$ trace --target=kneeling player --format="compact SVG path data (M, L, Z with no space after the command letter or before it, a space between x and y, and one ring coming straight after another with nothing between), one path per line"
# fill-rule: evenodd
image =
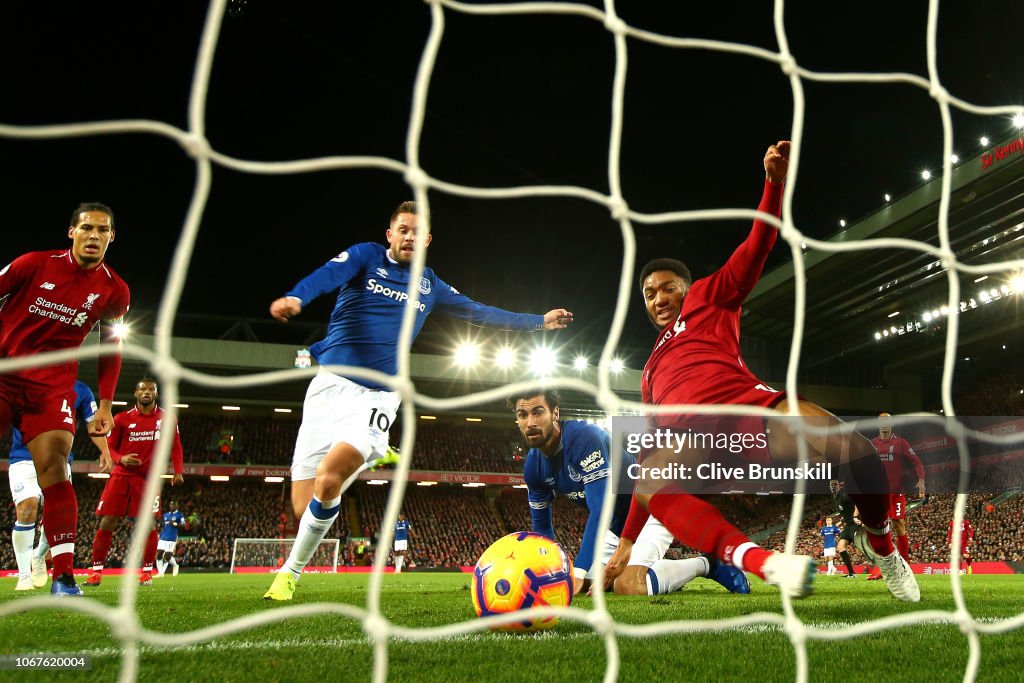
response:
M580 420L559 420L559 393L549 388L543 391L528 391L509 398L508 404L515 412L517 424L529 446L524 468L534 531L554 539L551 504L556 494L561 493L589 510L589 516L574 564L574 592L579 593L594 576L595 555L600 534L599 521L610 469L610 435L600 427ZM711 578L733 592L749 593L749 585L743 572L707 556L680 560L665 560L664 556L672 541L672 535L654 517L649 517L630 555L628 566L605 584L617 593L653 595L674 592L696 577ZM607 563L619 544L619 538L630 504L630 495L617 495L610 528L604 531L602 565ZM631 454L623 453L623 468L634 462Z

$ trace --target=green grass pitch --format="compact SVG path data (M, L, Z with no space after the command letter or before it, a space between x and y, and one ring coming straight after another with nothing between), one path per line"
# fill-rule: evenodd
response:
M374 651L358 622L339 615L320 615L289 620L196 645L167 648L142 646L139 681L370 681ZM389 681L598 681L607 665L604 641L583 623L565 621L552 631L537 635L476 633L433 642L391 641L389 649ZM668 675L680 681L782 681L794 679L794 650L780 628L773 625L748 627L720 632L637 638L620 636L620 681L654 681ZM968 642L955 624L927 623L881 631L844 641L808 641L810 681L961 681L968 656ZM138 612L142 625L154 631L181 633L282 606L261 600L272 575L181 574L138 589ZM67 610L32 610L0 619L0 651L10 654L87 653L93 656L92 672L0 673L20 681L39 680L115 681L121 669L120 645L105 623ZM910 606L891 599L880 582L819 576L813 596L797 603L797 614L809 624L840 630L852 624L917 610L954 610L950 576L920 576L923 602ZM751 596L732 596L713 583L698 579L680 593L655 598L608 596L609 610L622 623L639 624L676 620L736 617L756 612L782 613L778 593L755 580ZM474 619L469 589L470 574L407 573L385 576L382 609L387 618L404 627L430 627ZM974 576L962 577L968 610L982 622L993 623L1024 612L1024 576ZM1001 635L983 636L978 681L1021 681L1024 628ZM293 605L322 601L340 602L365 608L369 575L306 575L300 583ZM120 578L109 576L99 588L86 589L89 597L114 606L120 597ZM23 595L13 593L14 579L0 581L0 603L21 600ZM593 600L583 596L573 605L588 610Z

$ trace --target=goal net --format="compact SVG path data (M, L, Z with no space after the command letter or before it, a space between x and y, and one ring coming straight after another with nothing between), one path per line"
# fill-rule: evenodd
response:
M236 538L233 544L229 573L257 573L277 571L287 558L295 541L294 538L277 539L257 538ZM314 573L337 572L340 550L340 539L323 539L316 549L304 571Z
M793 116L790 134L793 150L780 220L764 214L758 216L778 230L794 262L795 314L785 388L793 403L798 395L797 371L802 349L807 298L804 248L828 253L887 248L932 255L945 275L950 313L958 309L962 278L1024 270L1023 260L971 265L963 263L951 247L949 224L953 145L952 108L978 115L1008 117L1020 113L1020 105L978 107L945 90L937 59L938 0L929 2L926 32L927 74L822 72L803 67L788 45L785 1L775 0L773 26L776 50L739 43L667 35L631 26L617 14L615 2L606 0L600 8L574 2L464 3L451 0L429 0L430 30L414 78L404 157L338 156L276 162L254 161L227 155L205 133L205 111L216 49L228 1L212 0L203 29L190 92L187 129L156 120L117 120L59 125L17 125L0 122L0 136L30 140L107 135L117 133L151 134L176 142L195 163L194 188L155 325L155 349L127 343L124 354L149 363L160 382L162 402L173 419L182 383L217 388L265 385L313 377L315 369L285 370L226 378L187 368L173 356L172 329L213 185L213 166L250 174L295 174L357 168L396 175L408 184L423 216L430 216L429 191L484 201L556 197L601 208L617 223L622 241L618 291L610 330L603 347L594 383L563 374L549 379L550 386L586 393L609 415L651 412L649 406L620 399L611 389L612 361L632 303L637 249L635 226L754 218L749 208L643 213L630 209L621 178L624 100L627 83L627 41L641 41L669 49L709 51L774 67L789 87ZM571 15L608 34L614 52L607 162L607 191L572 185L534 185L496 188L468 186L432 176L420 159L428 95L445 36L446 16L453 15L530 15L530 21L549 21L551 15ZM891 83L913 88L932 99L942 122L942 171L936 245L901 239L822 241L805 236L793 221L792 202L800 181L799 166L805 119L804 85L808 83ZM995 621L975 619L968 608L958 574L950 577L956 610L919 610L838 628L807 625L786 595L781 595L782 613L750 614L720 622L683 620L638 627L615 621L600 590L595 591L592 610L544 608L543 613L582 624L599 634L607 652L606 681L619 677L619 638L763 627L781 629L793 647L797 682L808 681L808 643L867 635L917 623L956 624L970 648L964 680L975 680L981 658L981 635L1006 633L1024 626L1024 615ZM405 628L383 615L381 595L387 552L377 553L369 582L365 609L333 603L308 604L230 619L211 627L169 635L144 628L134 616L138 590L134 581L125 582L116 605L108 606L90 598L62 602L63 609L80 611L108 624L122 646L121 681L137 680L141 646L188 645L322 612L359 620L374 644L373 676L376 683L387 680L389 648L396 636L411 640L434 640L488 629L481 620L432 628ZM494 401L535 384L523 381L483 392L443 399L421 394L410 380L410 348L420 291L411 286L401 330L397 375L389 378L358 368L331 368L349 375L384 383L402 396L403 433L400 448L407 456L399 463L380 527L379 547L390 549L414 454L418 410L458 410ZM946 416L954 416L952 383L959 329L956 314L948 316L940 402ZM234 570L281 557L280 540L240 539L236 545ZM42 363L96 357L95 346L43 355L39 358L0 359L0 372ZM170 440L162 440L143 497L153 498L169 461ZM0 604L0 619L25 610L53 608L52 602L43 597ZM138 568L148 529L136 524L126 565ZM426 230L418 230L410 282L418 282L424 267ZM804 496L795 495L786 547L793 548L803 516ZM728 413L716 406L673 406L656 412ZM606 529L611 518L613 487L609 487L600 523ZM963 520L967 495L959 495L953 523ZM320 551L336 567L338 541ZM961 537L954 535L951 559L956 559ZM725 135L728 131L695 131L700 135ZM682 87L682 74L667 87Z

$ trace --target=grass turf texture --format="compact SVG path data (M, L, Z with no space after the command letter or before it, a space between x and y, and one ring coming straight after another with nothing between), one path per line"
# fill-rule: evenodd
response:
M142 646L139 680L255 681L371 680L374 650L358 622L335 614L288 620L201 644L168 649ZM389 649L389 681L594 681L602 678L607 663L603 640L583 623L564 621L552 631L535 635L476 633L433 642L391 641ZM780 627L760 625L721 632L637 638L619 636L621 681L650 681L670 673L674 680L794 680L794 651ZM256 612L318 601L342 602L365 608L368 575L304 575L293 601L282 605L261 600L272 575L181 574L139 589L137 608L144 627L179 634ZM968 641L953 624L917 624L841 641L808 641L810 678L839 674L842 681L961 681L968 656ZM0 651L11 654L84 653L94 655L92 672L2 673L18 680L115 680L120 670L120 646L105 623L67 610L33 610L0 619ZM912 606L890 599L881 582L819 576L814 595L796 604L798 616L809 624L841 630L846 625L917 610L951 610L955 609L949 576L920 576L923 602ZM732 596L710 581L697 580L681 593L656 597L608 596L609 609L616 620L633 625L672 620L727 618L758 612L782 613L777 592L754 580L751 596ZM404 627L430 627L475 619L469 591L470 574L406 574L385 577L381 604L385 617ZM968 608L976 618L990 622L1017 615L1024 607L1024 576L974 576L962 577ZM1020 681L1024 629L1001 635L983 637L979 681ZM107 577L99 588L86 589L88 596L113 607L120 597L120 577ZM12 580L0 580L0 601L21 600ZM573 606L589 610L593 601L583 596ZM877 662L877 670L867 669L865 662Z

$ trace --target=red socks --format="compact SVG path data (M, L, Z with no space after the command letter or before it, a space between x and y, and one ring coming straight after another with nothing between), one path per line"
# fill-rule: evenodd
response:
M148 535L143 555L142 572L152 572L155 560L158 541L158 533L154 528Z
M910 561L909 552L909 536L907 535L896 537L896 545L900 554L905 560Z
M734 552L741 546L746 545L741 568L763 578L762 564L771 553L752 544L747 536L728 522L717 508L694 495L685 493L678 485L670 485L661 489L651 497L648 507L649 512L665 526L681 543L701 552L712 554L720 560L732 564Z
M62 481L42 489L46 503L43 514L43 524L47 537L53 562L53 577L73 573L75 536L78 520L78 507L75 493L70 481Z
M101 529L97 529L94 539L92 553L93 571L100 572L103 570L105 563L112 541L112 532Z

